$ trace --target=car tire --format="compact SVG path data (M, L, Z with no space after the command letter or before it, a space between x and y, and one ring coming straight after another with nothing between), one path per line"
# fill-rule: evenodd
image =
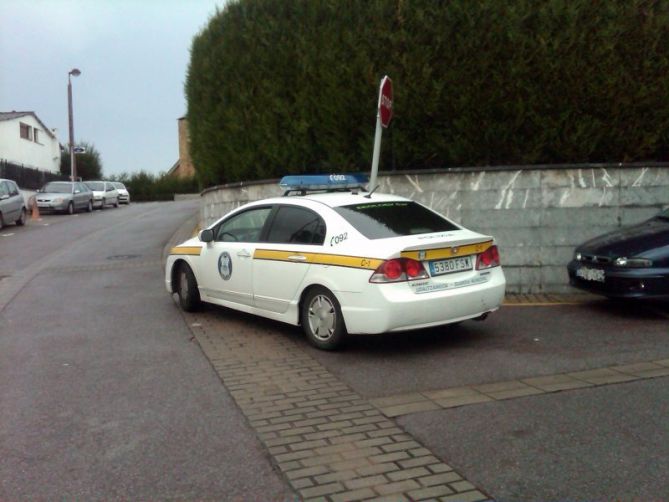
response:
M201 300L197 283L197 281L191 269L186 263L182 263L179 267L177 274L176 292L179 299L179 304L182 309L187 312L192 312L197 310L201 304Z
M66 209L68 215L73 215L75 211L74 208L74 203L72 202L71 201L68 205L67 210Z
M27 216L26 209L22 207L20 216L15 222L17 226L21 226L25 225Z
M309 342L316 347L323 350L334 350L342 344L346 335L346 328L339 303L334 294L324 287L317 286L310 289L304 298L300 315L303 330Z
M0 213L0 228L1 230L4 226L4 219L2 213Z
M115 200L114 207L117 208L119 207L119 202L117 197Z
M92 200L89 200L87 206L86 211L90 213L93 211L93 204Z

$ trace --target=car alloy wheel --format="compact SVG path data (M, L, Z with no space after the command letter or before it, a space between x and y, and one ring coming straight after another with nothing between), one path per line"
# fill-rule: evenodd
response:
M308 293L304 300L301 315L303 329L310 343L321 349L332 350L338 347L345 337L346 331L343 318L339 304L333 293L322 287L314 287Z
M74 206L73 202L70 202L68 205L67 209L67 213L70 215L74 214Z

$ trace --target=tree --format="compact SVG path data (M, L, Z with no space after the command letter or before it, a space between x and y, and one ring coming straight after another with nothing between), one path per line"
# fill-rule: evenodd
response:
M76 153L76 176L84 180L94 180L103 178L102 169L102 164L100 154L92 143L82 142L75 147L84 149L84 153ZM62 154L61 158L60 171L62 175L71 176L70 155L68 150Z

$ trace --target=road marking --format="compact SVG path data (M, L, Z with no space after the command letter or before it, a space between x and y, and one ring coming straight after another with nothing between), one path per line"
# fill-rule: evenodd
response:
M669 359L663 359L594 369L583 371L555 374L507 381L448 388L370 399L370 403L387 417L396 417L430 409L445 409L528 396L546 394L570 390L669 376Z
M9 233L7 234L0 234L0 236L5 237L9 237L15 235L14 233Z
M509 302L511 303L504 302L503 305L505 307L544 307L555 306L576 305L580 305L585 302L568 302L544 302L522 303L517 303Z

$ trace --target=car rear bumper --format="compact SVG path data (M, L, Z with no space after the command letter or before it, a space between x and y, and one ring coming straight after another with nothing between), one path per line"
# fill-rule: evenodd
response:
M610 297L625 298L669 298L669 268L619 269L611 267L596 267L588 265L584 268L600 270L604 272L604 281L586 279L576 274L583 266L581 262L573 261L567 266L571 286L585 291Z
M503 301L506 283L501 267L495 267L486 276L486 282L449 289L418 293L410 289L404 282L404 288L399 284L377 284L364 293L338 293L348 332L352 334L374 334L387 332L411 330L452 323L479 317L484 314L497 310Z

